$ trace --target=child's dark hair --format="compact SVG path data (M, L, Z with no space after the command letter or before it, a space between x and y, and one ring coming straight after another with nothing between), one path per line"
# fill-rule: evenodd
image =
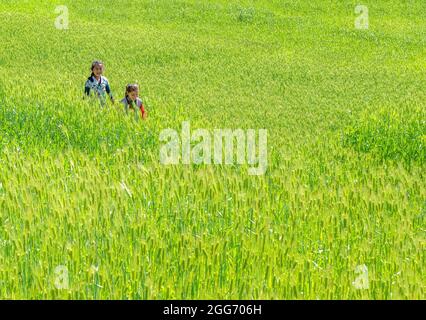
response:
M94 67L98 65L99 66L100 66L104 67L104 63L103 62L99 60L95 60L94 62L93 60L91 67L91 71L93 71Z
M139 88L137 84L129 84L126 86L125 97L128 98L128 93L136 91L137 93L139 90Z

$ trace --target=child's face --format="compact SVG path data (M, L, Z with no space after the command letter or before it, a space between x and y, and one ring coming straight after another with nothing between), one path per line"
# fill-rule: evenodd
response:
M103 65L96 65L94 66L92 71L95 76L98 77L102 75L104 67L103 69Z
M133 101L135 101L138 97L138 91L133 91L128 93L128 98Z

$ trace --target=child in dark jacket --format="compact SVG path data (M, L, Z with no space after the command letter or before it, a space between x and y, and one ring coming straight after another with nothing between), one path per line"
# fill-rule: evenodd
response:
M90 96L92 91L99 99L102 106L106 101L106 95L110 96L110 100L114 103L114 99L111 91L109 83L107 78L103 76L104 68L104 64L100 61L95 61L92 63L91 70L92 72L85 84L85 95Z

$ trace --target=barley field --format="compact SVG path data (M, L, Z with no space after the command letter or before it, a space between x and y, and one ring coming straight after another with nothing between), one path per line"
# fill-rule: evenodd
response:
M358 1L305 0L208 0L72 1L0 0L0 299L426 299L426 188L425 184L426 136L426 1L379 0L360 3L368 7L368 28L356 28ZM217 128L267 130L267 171L262 175L248 175L248 164L184 164L166 165L160 162L161 131L170 128L180 132L184 120L190 122L191 129L213 130ZM92 60L102 60L116 100L123 98L126 83L138 82L149 115L147 120L137 122L126 116L118 102L102 107L93 99L81 99ZM67 7L69 23L67 28L57 28L58 6Z

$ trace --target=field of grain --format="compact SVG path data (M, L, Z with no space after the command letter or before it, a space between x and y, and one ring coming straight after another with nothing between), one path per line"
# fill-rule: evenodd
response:
M369 0L369 29L355 28L357 1L305 0L208 0L72 1L0 0L0 299L426 299L426 188L425 184L426 136L426 1ZM185 120L194 128L267 129L268 168L264 175L248 175L246 165L162 164L159 159L161 130L171 128L179 131ZM92 60L105 61L105 74L117 99L122 99L126 83L138 82L150 116L147 121L137 122L124 115L119 104L101 108L95 101L81 98ZM67 6L70 24L66 30L55 27L57 5Z

